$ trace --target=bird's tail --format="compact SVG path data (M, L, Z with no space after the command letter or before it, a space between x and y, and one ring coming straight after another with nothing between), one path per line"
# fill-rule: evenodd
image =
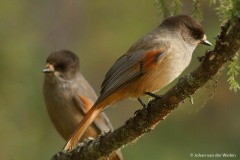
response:
M99 105L95 106L93 106L87 113L80 123L75 131L68 141L64 147L63 151L71 150L75 147L81 138L82 136L91 124L100 113L102 111L102 107L99 107Z

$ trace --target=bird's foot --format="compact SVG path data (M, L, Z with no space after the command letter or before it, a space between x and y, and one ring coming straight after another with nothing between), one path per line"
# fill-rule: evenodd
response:
M143 107L144 108L146 108L146 105L139 97L138 100Z

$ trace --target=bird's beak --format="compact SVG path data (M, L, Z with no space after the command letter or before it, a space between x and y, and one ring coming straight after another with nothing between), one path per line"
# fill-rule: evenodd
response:
M207 39L206 35L204 35L203 40L202 38L201 44L207 45L208 46L212 46L212 45Z
M44 73L53 73L54 72L54 68L53 65L49 64L45 65L47 66L41 71Z
M201 44L207 45L208 46L212 46L212 44L206 39L204 40L202 40Z

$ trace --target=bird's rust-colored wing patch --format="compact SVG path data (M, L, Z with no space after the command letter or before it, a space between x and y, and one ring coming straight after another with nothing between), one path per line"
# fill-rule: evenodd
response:
M149 51L144 54L143 65L144 69L149 69L160 61L164 58L166 54L164 54L164 49L161 49L157 50L153 50Z
M140 70L143 74L144 73L150 70L154 67L155 67L155 65L162 61L166 56L168 52L167 53L166 49L160 49L156 50L151 50L144 53L143 58L138 64L136 64L135 68L138 68L140 64Z

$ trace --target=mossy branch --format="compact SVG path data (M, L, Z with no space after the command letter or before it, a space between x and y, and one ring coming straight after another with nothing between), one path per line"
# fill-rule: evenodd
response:
M199 67L197 68L191 73L180 79L178 83L167 92L161 99L157 99L150 101L147 107L137 111L135 115L131 118L121 127L110 133L106 133L105 135L101 135L98 139L94 140L89 140L74 149L70 152L66 153L60 152L51 159L56 160L88 160L97 159L100 157L107 156L114 151L125 146L130 143L136 140L146 133L152 131L157 124L162 121L186 98L192 95L208 81L229 61L235 56L240 47L240 18L238 18L237 21L230 21L233 23L231 25L229 20L222 28L221 34L218 37L214 50L209 50L205 53L205 57Z

